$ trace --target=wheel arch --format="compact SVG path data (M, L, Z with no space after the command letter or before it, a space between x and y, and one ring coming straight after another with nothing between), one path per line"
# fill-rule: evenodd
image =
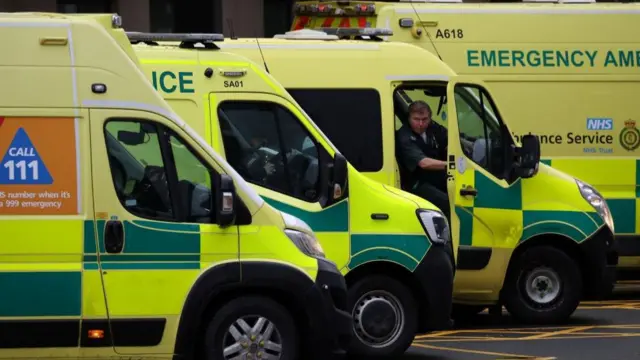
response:
M282 304L291 311L297 326L305 333L309 331L309 315L302 305L309 289L313 286L313 280L300 270L286 263L266 261L232 262L217 265L212 267L201 274L192 287L186 299L180 316L174 349L174 359L192 358L197 355L204 339L206 327L217 309L223 304L239 296L256 295L269 297Z
M529 249L541 246L547 246L555 248L563 252L576 261L579 267L581 276L584 276L588 265L579 244L574 240L566 236L558 234L547 234L549 233L536 235L519 244L514 250L510 257L503 281L502 289L504 289L504 283L513 270L514 265L517 259Z

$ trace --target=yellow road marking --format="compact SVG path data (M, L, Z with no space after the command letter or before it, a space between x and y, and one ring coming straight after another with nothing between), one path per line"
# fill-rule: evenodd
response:
M499 356L511 358L534 359L539 359L534 356L503 353L485 351L477 350L463 349L446 347L442 347L423 344L418 343L414 343L413 346L419 347L427 349L446 351L460 352L465 353L469 353L482 355ZM556 358L547 358L550 360Z
M523 337L515 338L482 337L449 337L433 339L426 339L418 340L422 343L446 343L469 342L473 341L476 342L496 342L519 341L533 341L556 340L594 339L614 338L633 337L640 337L640 334L592 334L587 333L583 334L577 334L574 336L562 336L533 339L527 339Z
M536 332L530 331L516 331L520 329L477 329L444 331L437 333L418 336L414 340L426 343L477 341L483 342L500 341L520 341L543 340L572 339L605 338L640 337L640 332L628 332L631 330L640 330L640 325L634 324L627 324L625 325L611 325L571 327L559 327L537 328L545 332L540 331ZM616 332L599 331L591 332L583 332L590 330L603 330L606 329L612 329L623 330ZM495 336L495 334L516 335L515 337L501 337ZM485 334L489 336L481 336Z
M512 328L466 329L442 331L429 334L419 335L414 338L414 341L421 341L425 343L450 342L477 341L519 341L542 340L565 339L605 338L626 337L640 337L640 331L636 332L629 331L640 330L640 324L624 324L620 325L580 326L552 327ZM598 330L613 329L620 330L617 332L597 331ZM504 337L494 336L497 334L504 334ZM589 330L597 330L593 332L584 332Z
M543 338L552 337L558 335L562 335L577 332L595 328L595 326L583 326L581 327L576 327L568 329L557 331L544 333L542 334L529 336L524 338L526 340L540 339Z

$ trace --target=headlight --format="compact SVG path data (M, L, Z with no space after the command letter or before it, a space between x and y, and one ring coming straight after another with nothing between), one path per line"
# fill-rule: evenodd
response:
M449 225L447 220L443 213L433 210L420 209L416 212L427 234L433 243L442 244L447 244L450 240L450 236Z
M581 194L586 201L594 208L603 219L612 232L615 232L613 220L610 211L606 202L604 198L596 189L589 185L577 179L575 180L578 186Z
M295 230L289 229L285 229L285 233L294 244L305 254L309 256L323 258L325 257L324 251L321 245L315 236L311 235L307 233Z

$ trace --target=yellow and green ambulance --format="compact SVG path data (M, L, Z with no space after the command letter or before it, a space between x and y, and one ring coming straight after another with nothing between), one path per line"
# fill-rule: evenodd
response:
M432 119L448 129L447 179L453 238L459 242L454 290L454 304L456 316L480 311L487 307L504 304L510 313L519 320L528 323L564 322L576 309L581 299L607 296L612 291L618 258L612 233L614 229L610 211L601 194L588 184L539 161L539 139L533 135L513 137L509 119L501 113L503 99L494 95L490 85L473 76L461 76L430 52L418 46L399 42L384 41L391 31L377 28L358 29L338 28L331 34L306 29L278 35L274 38L251 38L226 40L219 45L223 50L245 56L264 65L359 172L390 187L405 189L402 173L396 160L396 132L408 118L408 104L418 99L427 101L432 109ZM462 148L461 140L474 143L473 148ZM342 36L364 40L341 40Z
M640 42L636 34L640 16L639 4L626 2L603 3L590 0L534 1L503 3L464 3L460 0L427 0L410 2L331 1L298 2L294 7L295 17L291 28L385 28L391 31L385 40L409 43L426 49L442 59L458 74L471 76L484 80L501 102L501 113L510 120L511 130L516 139L531 132L540 138L542 162L594 186L606 200L611 210L620 259L618 273L620 277L638 276L640 268L640 117L637 113L635 95L640 89L640 79L637 72L640 62Z
M169 105L211 144L270 205L304 220L316 234L328 258L335 262L345 276L348 287L348 303L354 326L354 339L349 353L367 356L400 356L410 345L416 333L449 328L455 263L453 254L457 244L450 242L448 222L441 212L429 202L391 186L381 184L357 171L306 114L279 82L253 60L218 49L228 40L214 35L128 33L145 74Z
M334 263L326 259L314 234L302 220L268 205L210 145L182 120L161 97L140 70L119 16L110 14L66 15L51 13L0 13L0 38L5 47L0 57L0 71L7 86L0 87L0 342L0 359L68 358L175 358L220 359L232 357L297 359L315 357L325 360L335 352L343 352L351 337L351 317L346 311L346 282Z

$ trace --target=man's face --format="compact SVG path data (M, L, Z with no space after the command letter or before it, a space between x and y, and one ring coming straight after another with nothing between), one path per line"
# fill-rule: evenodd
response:
M413 131L419 134L423 133L431 122L431 117L428 110L424 109L424 110L415 111L409 115L409 123Z

